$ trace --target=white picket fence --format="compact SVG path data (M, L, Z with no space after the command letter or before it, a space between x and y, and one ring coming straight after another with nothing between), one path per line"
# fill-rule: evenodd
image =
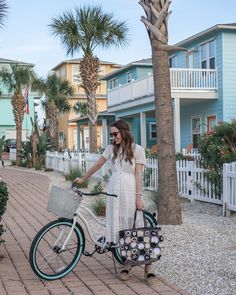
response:
M56 171L60 172L64 174L69 174L72 170L77 169L79 168L83 174L97 161L100 156L99 154L84 153L74 152L69 153L47 152L46 159L46 168L52 169ZM101 169L97 171L94 175L95 178L101 178L109 172L109 165L107 162Z
M236 211L236 162L235 162L228 164L224 164L223 169L223 214L226 215L226 212L227 210Z
M236 163L224 164L223 173L223 193L220 197L215 193L217 189L208 180L204 174L205 170L199 166L199 161L195 160L196 161L178 160L176 164L177 175L179 191L180 195L191 200L198 200L223 205L223 209L224 215L228 209L229 210L236 211ZM67 153L47 152L46 161L46 167L66 174L70 173L71 170L78 168L84 173L97 161L100 156L99 154L81 153ZM156 190L158 187L158 172L157 159L153 158L148 158L145 168L144 175L144 187L148 190ZM97 171L94 177L100 178L109 173L109 163L106 163L101 169Z

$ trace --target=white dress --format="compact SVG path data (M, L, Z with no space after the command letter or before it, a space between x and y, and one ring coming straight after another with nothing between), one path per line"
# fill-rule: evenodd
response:
M121 160L121 151L118 155L114 164L111 160L113 156L112 145L108 145L103 154L102 155L105 159L110 160L112 174L109 180L108 193L115 194L119 197L116 198L107 196L106 214L106 232L105 234L107 242L112 242L117 243L119 236L119 230L131 228L133 225L134 215L136 208L136 191L135 168L135 164L145 164L145 154L144 150L140 145L134 144L134 157L131 165L129 161L125 161L125 156Z

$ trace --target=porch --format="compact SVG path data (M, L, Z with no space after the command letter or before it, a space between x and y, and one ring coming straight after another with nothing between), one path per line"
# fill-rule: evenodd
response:
M171 91L173 110L175 145L176 152L180 152L181 148L186 146L181 146L181 107L192 106L196 104L202 104L207 103L208 105L218 100L218 85L217 70L213 69L183 69L171 68L170 71L171 87ZM135 124L139 124L140 136L139 142L144 148L149 147L149 141L154 139L150 135L150 121L155 122L155 113L154 115L155 105L153 75L149 75L141 79L136 80L113 89L108 89L108 112L115 112L117 118L121 118L126 120L130 118L138 118L138 122Z

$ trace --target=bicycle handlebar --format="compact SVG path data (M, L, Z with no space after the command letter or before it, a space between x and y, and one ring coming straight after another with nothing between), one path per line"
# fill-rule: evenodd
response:
M72 186L72 190L78 194L79 195L84 194L82 195L88 196L92 196L101 194L114 197L116 197L118 196L114 194L110 194L105 192L89 193L85 193L83 192L73 185Z

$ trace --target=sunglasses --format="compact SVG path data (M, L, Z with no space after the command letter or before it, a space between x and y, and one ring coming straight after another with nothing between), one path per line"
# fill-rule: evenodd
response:
M110 137L117 137L118 133L120 133L120 131L116 131L118 132L114 132L110 133Z

